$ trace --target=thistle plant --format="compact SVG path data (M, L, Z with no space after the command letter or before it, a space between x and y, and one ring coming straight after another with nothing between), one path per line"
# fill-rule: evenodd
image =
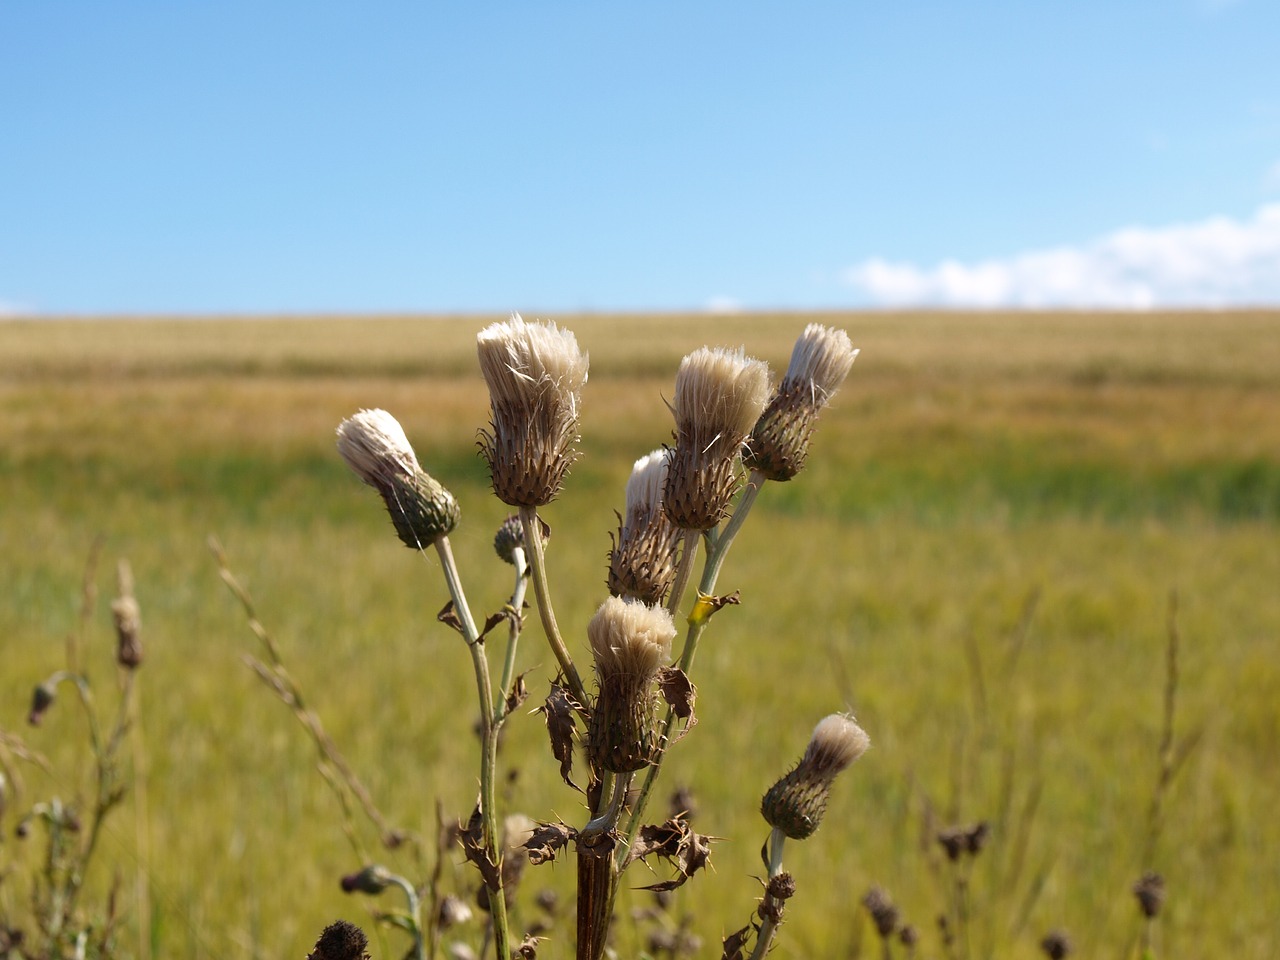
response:
M677 371L673 401L674 444L635 461L605 574L608 594L583 629L595 683L588 689L555 616L546 564L551 529L541 514L561 493L577 452L581 399L589 362L568 330L514 316L479 332L478 361L489 392L489 422L478 439L496 497L516 510L494 535L495 553L516 569L511 601L477 627L449 541L461 522L458 504L448 490L425 471L399 423L385 410L363 410L338 426L338 450L361 480L378 490L401 542L436 554L451 599L438 618L461 634L473 662L481 719L480 788L475 810L458 824L463 850L482 878L480 902L490 913L492 953L497 960L536 955L538 931L513 931L508 905L524 861L541 864L572 848L577 860L577 957L596 960L604 955L621 874L638 860L667 862L674 875L652 888L669 893L708 865L712 839L691 829L687 811L677 811L663 823L645 823L646 808L667 753L693 726L696 689L689 678L700 638L716 612L738 601L714 593L726 557L766 479L791 480L803 465L815 418L842 382L855 355L844 333L811 324L797 343L787 375L775 393L770 391L768 366L739 349L703 348L687 355ZM531 583L540 623L558 668L541 708L563 779L573 787L575 754L584 758L586 810L580 826L551 821L504 834L496 792L499 731L525 696L524 678L516 673L525 591ZM810 836L821 820L833 780L867 749L868 737L850 716L834 713L819 724L799 765L766 793L762 809L769 827L766 891L754 927L754 958L768 951L796 882L782 870L783 842ZM346 886L371 893L401 885L417 916L423 889L381 867L369 866L347 878ZM505 622L508 641L498 684L489 670L486 638ZM684 595L700 556L703 564L695 595L686 608ZM412 955L437 947L418 928ZM686 626L683 647L673 656L680 612Z

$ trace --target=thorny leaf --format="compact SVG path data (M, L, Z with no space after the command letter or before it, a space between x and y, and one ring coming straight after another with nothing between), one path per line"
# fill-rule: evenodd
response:
M522 705L529 695L524 679L527 673L518 675L512 685L512 688L505 701L505 713L508 715L512 713Z
M740 604L740 592L735 590L733 594L723 597L719 597L706 594L699 591L694 605L688 617L689 623L694 624L706 623L712 615L725 606Z
M499 613L491 614L486 620L484 625L479 634L479 639L483 640L487 634L497 626L507 620L507 616L505 612Z
M628 851L626 863L653 855L668 861L676 868L678 875L673 879L642 888L657 892L672 890L682 885L695 873L709 864L711 836L698 834L691 829L687 820L681 817L672 817L661 825L644 825Z
M452 628L465 637L465 627L454 609L454 604L451 599L441 610L437 615L437 620Z
M483 821L480 809L477 805L465 827L459 822L458 839L467 859L475 864L479 870L487 888L497 890L500 886L500 878L498 866L490 859L484 846L484 834Z
M571 780L575 729L575 714L581 710L581 706L574 701L566 688L557 683L553 683L543 706L536 711L544 714L554 757L560 764L560 774L565 783L581 793L581 788Z
M657 676L657 683L662 696L672 709L676 717L684 721L684 726L673 742L679 742L697 722L694 712L694 704L696 697L696 688L683 671L678 668L668 666L659 669Z
M749 924L729 935L723 939L723 947L722 960L746 960L745 947L755 928Z
M562 821L555 823L546 823L540 822L523 846L531 864L536 865L555 859L559 851L577 836L577 832Z

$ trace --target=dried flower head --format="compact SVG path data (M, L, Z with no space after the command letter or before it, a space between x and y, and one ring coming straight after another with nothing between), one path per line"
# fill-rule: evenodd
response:
M588 375L588 356L580 351L573 333L548 322L528 323L517 314L507 321L489 325L478 336L478 357L491 399L491 429L481 432L480 448L489 464L494 492L501 501L513 506L539 506L550 502L558 493L570 465L576 458L580 394Z
M706 530L716 525L726 515L737 484L736 462L745 440L763 410L768 396L768 366L761 361L746 357L743 351L703 347L684 358L677 373L673 411L676 423L676 445L671 454L662 502L668 518L680 529Z
M349 922L340 920L326 927L316 942L307 960L368 960L367 946L369 941L361 929Z
M525 549L523 526L519 516L514 514L508 516L500 526L495 536L494 547L496 554L506 563L515 565L515 548ZM541 523L541 538L544 545L550 539L550 528L546 523Z
M804 839L816 831L824 814L831 785L838 774L863 755L870 745L869 737L850 715L832 714L822 720L815 729L805 753L796 767L773 785L766 793L762 801L762 812L766 821L792 839Z
M611 594L658 605L663 601L675 577L676 555L680 534L667 517L662 507L663 490L666 483L668 452L660 448L636 461L627 484L625 513L620 518L619 528L610 553L610 564L607 584Z
M366 866L358 872L341 877L340 885L343 891L349 893L361 893L369 895L377 895L387 888L393 881L392 875L385 867L375 864Z
M131 569L127 561L121 559L117 569L118 597L110 604L117 636L117 664L130 671L141 665L143 656L140 633L141 625L140 607L133 593L133 581Z
M668 663L676 630L671 614L660 606L651 606L638 601L610 597L601 606L587 626L599 687L599 694L589 723L588 742L592 759L604 769L617 773L640 769L651 762L658 746L655 719L657 703L653 680L659 669Z
M32 726L39 726L45 714L56 701L58 674L34 688L27 722Z
M803 467L817 416L845 380L858 353L844 331L810 323L795 344L787 372L764 412L753 428L743 463L748 469L757 470L770 480L785 481L795 476Z
M382 409L360 411L337 427L338 451L354 472L367 484L375 488L382 497L396 532L405 545L415 549L425 548L451 532L459 521L460 509L452 494L422 469L402 428L392 415Z
M892 901L888 892L879 886L872 886L861 900L870 915L881 938L887 939L895 932L899 923L899 911Z
M1052 930L1046 934L1040 942L1040 947L1049 960L1064 960L1071 952L1072 944L1066 932L1061 930Z
M1165 881L1159 873L1147 872L1133 885L1133 892L1138 902L1141 911L1145 918L1152 919L1158 917L1166 897Z

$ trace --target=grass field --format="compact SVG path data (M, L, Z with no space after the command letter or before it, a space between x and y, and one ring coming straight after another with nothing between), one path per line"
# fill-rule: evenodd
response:
M836 709L853 708L875 746L836 786L822 830L787 852L798 886L775 956L840 957L879 949L856 901L873 882L884 885L923 935L924 956L941 956L934 920L948 891L926 823L993 821L993 837L972 878L974 956L1030 957L1047 928L1066 927L1080 956L1126 956L1140 925L1130 886L1145 868L1161 871L1170 890L1157 941L1160 956L1270 958L1278 953L1280 744L1280 313L936 315L932 314L560 317L592 357L582 422L584 456L546 516L554 531L548 554L561 624L585 665L584 622L602 598L609 535L632 461L670 438L669 398L679 357L702 343L742 345L781 372L795 337L810 318L844 327L862 351L848 383L823 418L806 471L792 483L767 485L719 581L743 603L718 614L698 655L699 726L671 753L664 786L689 783L700 801L696 829L717 836L713 870L683 887L676 913L691 913L712 957L722 935L745 924L759 894L760 794L800 753L815 721ZM12 838L13 822L34 799L83 793L84 724L61 700L38 731L22 727L32 687L61 664L63 639L76 623L82 569L95 537L105 538L98 588L109 599L115 557L132 561L149 657L141 672L144 810L130 803L116 816L91 882L100 893L118 871L132 884L139 869L149 878L152 957L303 957L323 924L343 915L372 930L368 901L345 897L337 879L360 866L302 729L240 661L256 642L220 581L204 540L216 533L312 703L394 823L432 834L437 801L452 816L467 814L475 796L474 686L462 641L434 620L447 597L436 563L400 547L375 496L350 475L334 451L333 427L359 407L382 406L400 418L425 467L457 494L464 516L453 542L474 608L496 611L511 584L489 544L507 509L490 497L475 439L488 405L474 357L474 333L491 318L8 321L0 323L0 725L52 758L54 775L25 768L25 789L2 819L0 912L22 913L36 846ZM581 823L581 803L559 782L539 716L514 718L501 763L519 772L512 809ZM1150 864L1140 852L1158 772L1170 594L1176 591L1181 642L1175 735L1195 744L1165 800L1165 823ZM113 638L102 602L91 659L96 687L110 700ZM535 696L555 667L532 617L522 651ZM533 869L523 897L551 885L571 903L573 865ZM404 938L389 933L375 956L397 956ZM539 956L571 956L562 935ZM471 883L458 853L444 872ZM622 956L635 955L623 905Z

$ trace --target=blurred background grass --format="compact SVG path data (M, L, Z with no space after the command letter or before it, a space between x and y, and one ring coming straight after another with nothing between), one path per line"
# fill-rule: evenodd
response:
M1272 958L1276 939L1280 695L1280 314L909 314L559 317L592 355L582 423L584 457L545 516L554 529L549 559L561 622L584 665L583 623L602 598L608 536L632 461L670 438L669 398L680 356L702 343L741 345L782 371L795 337L811 318L844 327L864 353L820 425L807 470L794 482L767 486L720 580L744 602L718 615L696 664L701 724L672 753L664 785L691 784L699 798L698 830L718 836L714 871L683 888L677 913L690 912L709 944L746 922L759 893L760 793L800 754L813 723L833 709L854 708L875 747L836 787L825 824L813 840L787 848L799 884L777 956L840 956L870 936L852 902L873 882L884 884L931 944L944 889L929 865L924 821L995 820L994 842L975 879L976 943L994 957L1030 956L1047 927L1066 926L1083 955L1121 951L1138 929L1129 885L1148 866L1165 873L1170 889L1162 942L1169 955ZM315 753L291 717L239 661L255 644L203 545L216 532L314 706L394 822L431 834L437 800L451 816L466 814L475 796L472 679L461 641L433 619L447 597L434 562L399 547L376 497L345 470L333 448L333 427L359 407L382 406L399 417L426 467L455 491L464 509L454 546L476 612L497 610L511 584L489 543L506 510L491 497L474 442L488 405L474 359L474 335L490 318L17 320L0 323L2 727L19 730L32 686L60 664L63 637L74 627L83 563L96 536L106 538L99 588L109 598L114 557L133 562L147 648L142 695L155 956L303 956L321 926L339 914L366 924L368 904L343 897L336 879L356 867L335 801L314 769ZM1201 737L1167 800L1167 824L1152 864L1139 854L1157 771L1168 597L1176 589L1183 646L1177 733ZM503 761L518 772L512 808L581 821L578 799L558 782L538 716L510 723ZM63 702L27 740L56 760L53 778L28 771L25 799L84 790L68 773L85 751L79 717ZM95 884L139 868L134 818L115 819ZM6 836L0 854L15 873L0 886L11 910L21 906L33 847ZM522 651L536 697L553 668L534 617ZM110 690L111 636L103 603L91 661L98 689ZM534 870L525 884L571 889L571 866Z

